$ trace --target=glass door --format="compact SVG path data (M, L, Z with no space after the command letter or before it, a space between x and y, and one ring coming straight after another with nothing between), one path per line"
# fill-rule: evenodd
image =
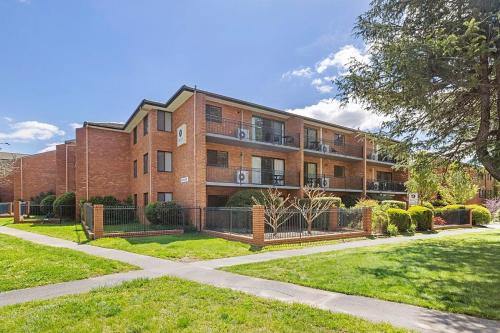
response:
M252 176L251 183L254 184L260 184L262 183L261 174L261 159L262 158L253 156L252 159Z
M305 162L304 167L305 184L309 186L314 186L316 185L317 175L317 164L315 163Z
M278 159L274 159L274 166L273 164L274 169L273 176L274 174L273 184L278 186L282 186L285 185L285 177L284 173L285 169L284 160Z

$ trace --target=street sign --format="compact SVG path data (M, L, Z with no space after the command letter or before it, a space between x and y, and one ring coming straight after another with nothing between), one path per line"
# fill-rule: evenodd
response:
M418 193L410 193L408 194L409 204L410 206L414 205L418 205L419 202Z

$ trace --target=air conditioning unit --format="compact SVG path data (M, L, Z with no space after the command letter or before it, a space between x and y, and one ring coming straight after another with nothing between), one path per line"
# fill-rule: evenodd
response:
M320 180L320 187L325 188L329 188L330 186L330 178L324 177L323 176Z
M378 160L378 153L372 153L371 155L371 159L374 160Z
M180 145L186 144L187 140L187 128L186 124L182 124L182 125L178 127L176 131L177 133L177 146L182 146Z
M320 147L320 151L324 153L329 153L330 151L330 146L327 144L321 144Z
M237 170L236 173L236 182L239 184L248 184L249 182L249 172L245 170Z
M247 129L242 128L238 128L237 131L237 137L241 140L248 140L250 139L249 130Z

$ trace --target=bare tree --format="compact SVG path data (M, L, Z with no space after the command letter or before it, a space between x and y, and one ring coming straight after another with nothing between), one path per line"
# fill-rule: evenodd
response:
M300 213L306 221L307 225L307 231L310 236L312 233L312 225L315 220L324 213L331 209L334 204L334 202L330 200L323 200L325 191L318 187L311 187L307 186L303 188L304 195L304 199L295 198L293 205Z
M283 197L281 192L275 188L268 188L263 194L261 200L255 199L257 198L253 197L252 198L255 204L264 206L264 213L266 218L265 223L271 227L273 231L273 235L276 235L280 226L286 223L293 215L289 208L291 202L289 193L286 197Z
M8 181L8 176L14 173L18 167L17 161L18 161L16 154L11 154L8 158L4 158L0 159L0 184L3 183L7 183Z

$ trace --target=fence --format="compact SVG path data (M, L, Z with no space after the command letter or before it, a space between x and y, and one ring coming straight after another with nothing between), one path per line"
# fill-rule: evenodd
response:
M4 203L0 203L0 215L11 215L13 210L13 206L12 202L2 202Z
M371 212L369 208L354 209L336 208L323 212L309 224L306 218L297 209L286 209L276 212L266 211L263 206L253 206L253 208L237 208L233 207L217 208L207 208L205 212L205 222L204 231L212 235L224 238L246 242L254 245L261 246L276 244L291 243L363 236L371 234Z
M35 219L40 219L52 221L58 220L59 222L68 221L74 221L75 217L75 205L60 205L56 207L49 205L36 204L30 203L29 206L24 215L31 217Z
M472 227L472 210L468 209L436 209L434 213L433 224L434 229L452 228L465 227Z

